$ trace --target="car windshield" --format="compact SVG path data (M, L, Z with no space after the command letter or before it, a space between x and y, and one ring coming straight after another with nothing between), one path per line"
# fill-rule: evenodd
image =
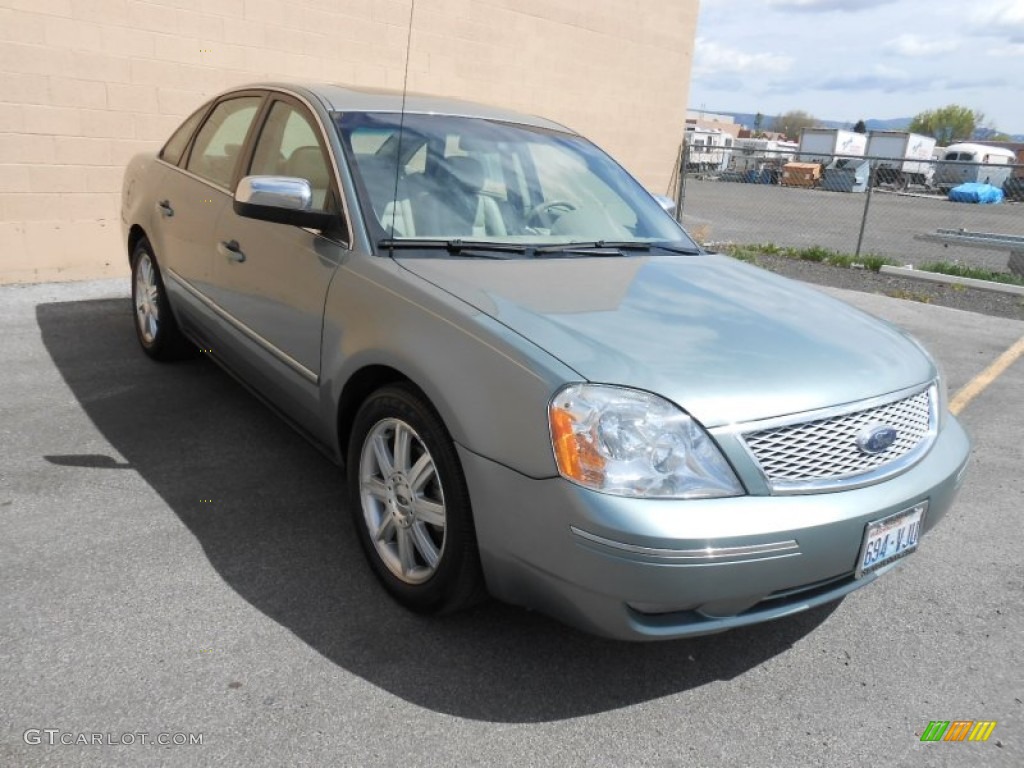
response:
M365 209L374 211L368 224L377 236L396 246L471 240L476 243L511 243L526 246L615 242L621 244L663 243L696 248L678 224L632 177L589 141L570 133L479 118L411 114L379 113L346 113L335 117Z

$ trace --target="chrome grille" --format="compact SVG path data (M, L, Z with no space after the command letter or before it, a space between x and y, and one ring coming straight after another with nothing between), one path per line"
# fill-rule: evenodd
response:
M838 488L864 479L865 475L880 474L897 460L904 464L926 450L934 434L935 426L934 406L935 388L931 387L919 393L887 404L848 413L746 433L742 437L773 489L777 491L794 491L822 486ZM857 437L864 429L876 425L888 425L898 430L898 437L890 447L879 453L865 453L858 448Z

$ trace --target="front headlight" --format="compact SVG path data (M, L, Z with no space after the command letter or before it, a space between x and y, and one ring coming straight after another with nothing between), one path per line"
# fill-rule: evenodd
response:
M722 497L742 495L744 491L733 471L709 436L695 420L667 400L646 392L604 385L574 384L561 388L549 405L549 421L554 453L560 474L568 480L591 489L621 496L689 499Z

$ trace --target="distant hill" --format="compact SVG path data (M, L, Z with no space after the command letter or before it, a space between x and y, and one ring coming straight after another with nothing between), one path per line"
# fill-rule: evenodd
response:
M911 116L906 118L880 119L865 119L868 130L905 130L911 121ZM753 127L756 117L756 113L744 113L725 110L705 110L710 113L732 115L735 122L748 127ZM855 122L828 120L820 120L821 126L829 128L835 128L852 129ZM763 130L770 130L771 123L775 116L766 114L763 117Z
M888 119L865 119L865 123L868 130L907 130L913 117L903 117ZM735 122L748 127L753 127L756 117L755 113L732 112L727 110L705 110L709 113L732 115ZM855 122L830 120L820 120L822 127L832 128L851 129ZM763 117L763 130L770 130L771 122L775 116L766 114ZM977 139L987 139L993 132L987 129L980 129L976 134ZM1024 141L1024 134L1010 135L1010 141Z

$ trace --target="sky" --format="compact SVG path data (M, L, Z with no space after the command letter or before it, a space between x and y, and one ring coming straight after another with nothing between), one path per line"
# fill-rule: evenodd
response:
M956 103L985 113L985 122L1008 134L1024 134L1024 0L701 0L689 101L690 110L760 112L770 116L799 108L821 119L846 121L911 117L922 111Z

